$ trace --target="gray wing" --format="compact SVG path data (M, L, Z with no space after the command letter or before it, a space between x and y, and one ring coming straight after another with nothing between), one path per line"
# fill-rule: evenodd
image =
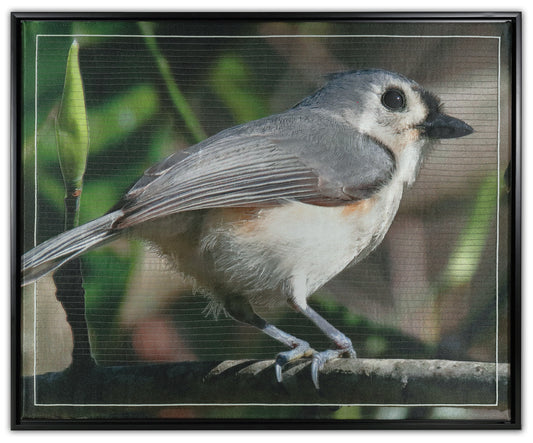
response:
M213 137L190 149L173 155L149 169L125 196L121 203L124 214L115 224L115 228L124 228L156 218L179 212L221 207L256 207L267 206L290 200L295 200L317 205L334 206L369 197L390 179L395 166L392 154L377 142L359 134L352 134L344 138L336 131L334 141L327 145L318 140L311 140L304 137L281 138L269 131L269 135L255 132L250 134L236 133Z

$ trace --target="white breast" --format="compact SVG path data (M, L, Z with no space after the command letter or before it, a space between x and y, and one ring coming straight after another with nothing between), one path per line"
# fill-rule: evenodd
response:
M278 207L262 209L254 220L236 223L230 221L222 223L216 218L208 224L202 242L202 251L211 258L215 273L213 277L222 281L233 289L263 302L266 294L278 301L287 297L306 298L350 264L359 261L381 242L395 216L406 184L410 184L414 181L418 168L420 145L412 145L401 154L393 180L374 197L356 206L324 207L293 202Z

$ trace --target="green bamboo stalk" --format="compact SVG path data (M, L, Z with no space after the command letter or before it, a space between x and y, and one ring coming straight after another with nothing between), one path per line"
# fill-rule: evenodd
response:
M64 226L65 230L72 229L78 225L80 200L86 167L89 144L89 134L88 123L82 79L79 64L79 43L74 39L68 54L63 94L59 111L56 121L56 140L60 165L65 186L65 219ZM73 347L71 368L84 371L95 365L91 355L88 327L85 315L85 294L83 283L80 258L75 258L64 265L55 272L53 277L56 285L56 296L65 310L67 321L71 327L73 336Z

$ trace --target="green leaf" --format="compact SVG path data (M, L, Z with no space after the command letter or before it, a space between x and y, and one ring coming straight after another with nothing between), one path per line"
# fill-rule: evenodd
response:
M82 79L79 64L79 44L75 39L70 48L68 56L63 94L59 112L56 121L56 134L59 159L67 194L81 191L83 176L85 172L89 143L89 134L88 123Z

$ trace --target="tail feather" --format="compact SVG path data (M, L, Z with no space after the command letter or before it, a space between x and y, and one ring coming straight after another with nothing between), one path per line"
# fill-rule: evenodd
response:
M46 241L24 254L22 258L22 284L23 286L34 282L48 273L56 269L68 261L95 247L114 239L120 233L111 229L113 222L123 214L121 210L118 210L78 227L63 233Z

